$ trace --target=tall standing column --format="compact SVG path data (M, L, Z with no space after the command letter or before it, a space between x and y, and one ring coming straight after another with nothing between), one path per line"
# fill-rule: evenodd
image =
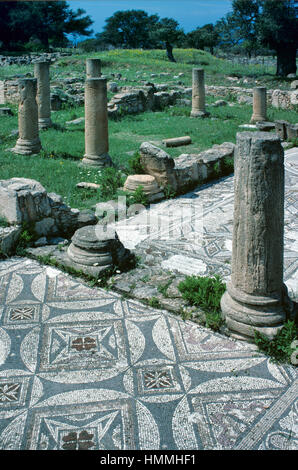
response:
M256 87L253 91L253 114L251 120L251 122L257 122L266 121L267 119L267 92L265 87Z
M234 218L232 260L232 273L231 280L221 301L221 307L228 327L234 336L253 341L255 329L272 338L285 321L284 303L287 298L287 290L283 282L283 245L284 223L284 152L278 136L264 132L244 132L237 134L237 143L235 159L234 208Z
M34 75L37 80L37 94L38 114L38 118L39 128L42 129L47 128L52 126L51 115L50 87L49 64L48 62L39 62L34 64Z
M192 104L191 117L206 117L210 115L210 113L206 112L205 105L205 92L204 73L204 69L198 68L194 68L192 74Z
M109 148L108 135L108 122L107 99L107 81L103 78L88 78L85 83L85 155L81 163L97 167L111 166L112 162L108 152Z
M19 100L18 121L19 137L14 148L12 149L15 153L22 154L31 154L38 153L41 149L41 143L39 138L38 117L38 109L36 100L37 86L37 80L33 78L25 78L19 80L19 85L18 85L20 101Z
M101 60L97 58L90 58L86 60L86 74L87 78L97 78L101 77Z

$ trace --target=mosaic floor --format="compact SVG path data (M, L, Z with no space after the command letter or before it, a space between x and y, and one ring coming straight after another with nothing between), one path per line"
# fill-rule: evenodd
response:
M247 344L232 340L161 310L156 310L132 300L125 300L110 291L92 288L57 270L24 258L14 258L0 262L0 450L48 449L133 450L292 449L298 449L298 397L297 371L293 366L276 366ZM156 205L149 213L152 218L150 227L142 214L131 219L125 227L118 224L118 235L129 248L143 244L152 248L152 253L164 267L182 272L207 274L216 271L228 278L230 274L233 206L233 178L229 177L179 198ZM298 244L297 208L298 200L298 149L286 152L285 280L290 290L297 290Z
M213 273L218 273L227 281L231 274L231 261L234 195L234 177L223 178L220 182L205 185L194 191L175 199L165 201L159 204L152 205L151 209L129 219L116 223L116 230L119 237L126 247L132 249L149 249L156 263L170 271L177 271L184 274L190 274L209 275ZM285 221L284 280L291 294L298 295L298 148L285 151Z
M121 450L278 449L298 449L297 410L297 375L293 366L277 366L247 344L234 341L160 310L155 310L102 289L90 288L60 271L23 258L13 258L0 264L0 450L91 449Z

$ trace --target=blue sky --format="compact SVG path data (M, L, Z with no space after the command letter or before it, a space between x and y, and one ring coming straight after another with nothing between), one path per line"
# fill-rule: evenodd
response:
M89 16L93 19L94 23L92 26L94 33L101 32L105 23L105 19L113 15L116 11L133 9L146 11L149 14L157 14L161 17L168 17L173 18L178 21L180 26L186 33L194 29L199 26L202 26L208 23L214 23L225 15L231 8L232 0L84 0L72 0L67 2L73 10L83 8Z

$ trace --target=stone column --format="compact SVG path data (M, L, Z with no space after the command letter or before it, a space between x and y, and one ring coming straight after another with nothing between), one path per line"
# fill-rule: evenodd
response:
M226 292L221 299L221 306L228 328L232 331L232 336L251 341L254 337L254 330L258 330L271 338L275 335L285 320L284 303L288 300L286 287L283 283L283 263L284 205L284 152L278 135L261 132L244 132L237 134L237 143L235 159L234 206L234 218L232 260L232 276Z
M90 58L86 60L86 74L87 78L97 78L101 77L101 60L97 58Z
M81 163L97 167L111 166L112 162L108 152L109 148L108 137L108 122L107 99L107 81L103 78L88 78L85 83L85 155Z
M192 104L191 117L206 117L210 115L210 113L206 112L205 105L205 94L204 73L204 69L194 68L192 74Z
M47 128L52 126L51 115L50 85L49 68L49 62L39 62L34 64L34 75L37 80L37 93L38 115L38 121L40 129Z
M11 150L19 154L31 154L38 153L41 149L41 143L39 138L38 119L38 108L36 100L37 86L37 79L27 78L19 79L19 95L20 99L19 103L18 122L19 136L15 148Z
M267 95L266 88L264 87L256 87L253 91L253 114L250 122L254 122L267 121Z

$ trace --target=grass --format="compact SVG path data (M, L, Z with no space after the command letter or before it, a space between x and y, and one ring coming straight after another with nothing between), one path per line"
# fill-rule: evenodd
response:
M247 78L254 80L262 79L270 88L288 88L288 79L281 79L275 75L275 67L260 65L247 65L218 58L205 51L193 49L173 49L177 63L169 63L164 50L116 50L88 53L78 53L71 56L61 58L51 66L51 80L60 80L62 75L84 79L86 57L99 57L102 62L102 71L106 75L113 73L122 74L127 80L127 84L137 83L141 78L150 79L152 74L170 73L170 77L154 77L155 83L161 83L168 79L178 82L174 77L179 73L185 73L185 77L179 77L179 80L190 86L191 82L191 70L194 66L204 67L207 81L220 86L226 76L238 77L241 86L250 87L250 83L245 83L242 79ZM33 67L29 65L12 65L8 68L0 67L0 79L33 72Z
M153 308L161 308L161 305L159 299L155 297L151 297L153 298L148 299L148 305Z
M109 121L109 151L117 171L108 178L106 173L93 168L78 166L84 154L84 123L74 126L64 124L68 121L84 116L83 105L51 113L54 127L40 132L40 137L43 149L38 155L32 156L17 155L6 150L15 145L16 137L11 135L11 131L17 128L17 106L12 106L14 116L0 116L0 179L8 179L12 177L25 177L37 180L50 192L61 194L66 204L80 209L93 207L97 202L113 198L118 193L114 183L122 185L127 174L141 172L137 153L142 142L149 141L160 147L162 139L188 135L192 138L192 145L166 150L174 158L183 153L198 153L216 144L235 141L240 124L249 122L251 115L251 106L234 103L232 107L209 107L211 118L200 120L190 118L190 108L186 106L173 106L162 111L123 116L119 121ZM93 54L75 55L63 58L51 66L51 79L55 80L72 76L84 78L86 57L96 57L102 58L103 74L120 73L128 80L119 84L142 84L141 79L149 80L153 71L158 75L150 80L156 83L166 82L176 84L178 80L173 78L179 72L185 73L181 80L186 86L191 86L191 70L195 65L204 67L206 72L206 82L223 84L225 76L233 74L254 74L261 79L265 71L263 67L235 65L202 51L188 50L175 50L176 64L168 61L164 51L146 51L116 50ZM296 112L269 108L269 119L284 119L292 122L296 122ZM33 72L33 66L14 66L0 68L0 78L4 76ZM88 181L102 185L99 190L93 191L77 188L76 184L82 181ZM211 105L218 97L207 96L207 104ZM227 161L226 172L232 171L232 163ZM169 73L169 77L159 77L161 72ZM168 198L173 196L170 188L167 189ZM142 200L141 192L138 197Z
M157 289L158 289L159 294L160 293L166 298L168 297L167 292L168 289L171 284L172 284L173 278L171 278L164 284L160 284Z

